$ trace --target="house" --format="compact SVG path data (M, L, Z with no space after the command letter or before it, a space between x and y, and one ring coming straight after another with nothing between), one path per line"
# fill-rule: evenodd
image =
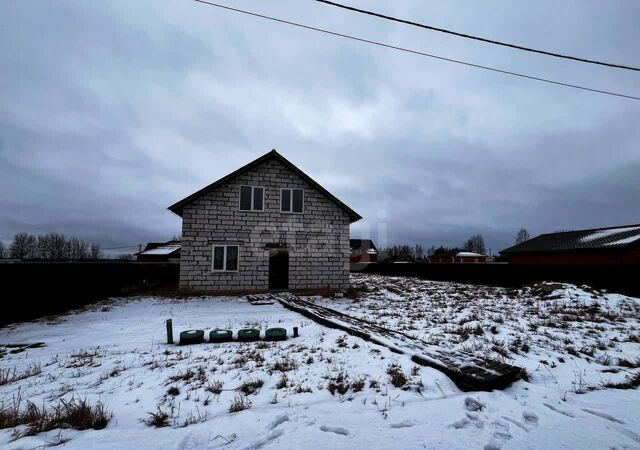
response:
M551 233L541 235L529 240L501 251L500 253L506 257L510 263L515 264L640 264L640 225L623 226Z
M462 251L458 249L452 249L450 250L440 250L432 255L427 257L427 261L430 263L441 264L453 264L476 263L486 263L488 258L486 255L474 252Z
M482 254L474 252L462 251L455 255L457 262L462 263L487 263L487 255Z
M164 243L155 243L151 242L146 244L145 248L141 251L135 254L137 262L180 262L181 244L181 240L172 240Z
M313 290L341 290L349 287L349 225L362 217L273 149L268 153L169 207L172 212L182 217L182 239L180 277L180 289L192 291L231 292L262 291L272 289Z
M378 255L378 251L371 239L349 239L350 251L350 263L366 263L377 262Z

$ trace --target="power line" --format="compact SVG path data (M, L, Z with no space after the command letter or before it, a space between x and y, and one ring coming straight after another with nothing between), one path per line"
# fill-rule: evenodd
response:
M440 32L483 42L535 53L587 63L621 69L636 71L640 71L640 68L588 59L542 50L535 49L518 45L467 34L436 27L415 22L386 15L345 5L327 0L316 0L316 1L340 8L381 18L430 30Z
M435 55L419 51L358 37L298 23L231 7L204 0L194 0L194 1L211 6L273 21L297 27L370 44L417 55L454 63L482 69L490 71L514 76L546 83L588 91L602 94L636 100L640 100L640 97L587 87L523 74L467 62Z

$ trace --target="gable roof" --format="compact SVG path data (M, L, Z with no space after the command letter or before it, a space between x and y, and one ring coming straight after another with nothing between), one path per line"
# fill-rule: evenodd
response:
M338 199L328 191L285 158L274 149L269 152L244 166L205 187L170 206L168 209L181 217L183 208L187 204L232 180L238 176L267 161L273 159L281 163L292 171L342 209L349 215L351 223L361 219L361 216Z
M181 249L181 240L172 240L165 242L161 243L155 242L150 242L146 244L145 248L141 251L135 253L135 255L143 254L148 255L170 254L176 251Z
M621 248L640 241L640 224L636 225L631 225L562 232L543 234L520 244L513 246L499 252L505 254L545 251L559 251L589 249L602 249Z
M377 251L377 249L372 240L368 239L350 239L349 242L350 244L350 248L355 249L372 249Z

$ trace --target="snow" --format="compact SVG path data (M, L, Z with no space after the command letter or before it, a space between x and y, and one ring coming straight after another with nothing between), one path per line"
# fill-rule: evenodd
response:
M355 298L306 297L312 301L407 332L442 346L492 357L502 357L527 369L532 381L519 381L501 392L460 392L442 372L413 364L408 357L334 329L325 328L277 304L254 306L242 297L202 297L183 299L146 296L114 299L59 318L0 329L0 355L4 344L43 341L46 346L0 356L0 370L16 368L19 372L38 362L43 372L0 387L0 405L20 392L36 404L54 405L56 398L86 397L91 403L101 400L114 415L105 430L61 430L65 448L209 449L306 448L406 448L453 449L480 448L640 448L639 390L603 389L603 382L620 380L639 369L619 366L620 360L636 361L640 353L640 300L615 294L606 294L570 285L560 285L548 296L536 296L532 290L516 290L370 275L353 275L353 284L362 293ZM183 330L255 327L299 327L301 337L281 342L202 344L182 347L165 345L164 319L173 318L175 337ZM13 429L0 430L0 448L34 448L56 441L59 429L11 441ZM242 382L260 380L265 384L254 394L247 395L252 407L241 412L227 412ZM343 396L327 389L343 373L352 383L362 380L361 389L350 388ZM143 422L157 409L170 413L170 426L156 429ZM391 364L398 364L408 379L404 388L394 387L386 370ZM223 390L218 396L205 389L213 380L223 382ZM190 380L177 379L189 370L195 374ZM166 392L173 385L180 390L174 398ZM287 386L278 386L284 373Z
M634 235L636 236L631 236L626 238L615 241L615 242L607 243L604 245L610 246L619 245L623 245L627 244L640 240L640 235Z
M456 257L484 257L485 255L473 252L460 252L456 254Z
M587 242L607 237L625 232L640 231L640 227L636 226L637 227L630 227L609 229L605 229L598 231L596 231L580 239L583 242Z
M145 255L167 255L172 253L175 251L180 249L182 247L179 245L166 245L168 246L163 246L141 252L140 254Z

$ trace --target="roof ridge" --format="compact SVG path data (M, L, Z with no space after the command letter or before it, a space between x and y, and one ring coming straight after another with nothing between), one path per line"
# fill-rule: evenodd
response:
M543 236L547 235L567 233L588 232L604 230L608 230L624 228L640 227L640 223L636 224L622 225L617 226L605 227L582 229L572 230L560 231L545 233L540 234L539 236Z

